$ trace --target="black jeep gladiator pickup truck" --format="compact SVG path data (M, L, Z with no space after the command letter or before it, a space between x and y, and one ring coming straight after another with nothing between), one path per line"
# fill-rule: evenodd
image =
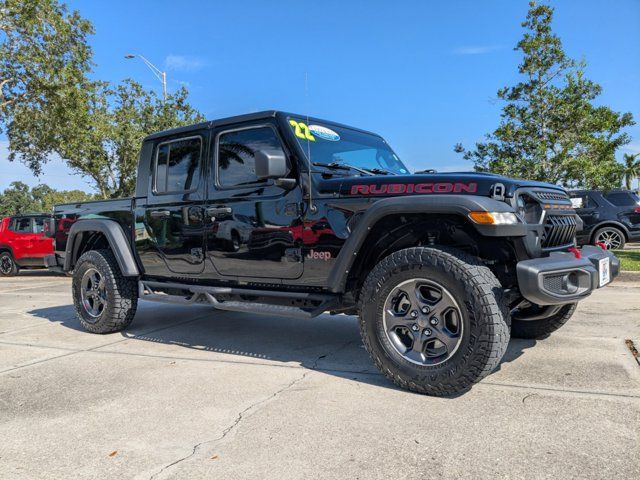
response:
M577 302L618 275L619 263L615 256L597 245L576 249L575 237L582 224L564 190L558 186L477 173L411 174L381 136L337 123L280 112L270 111L212 121L154 134L143 140L134 198L56 206L49 232L55 236L56 254L49 262L73 274L73 299L81 323L89 332L106 333L126 328L133 319L139 299L190 304L209 304L217 309L311 318L324 312L358 314L363 343L378 368L394 383L410 390L435 395L448 395L467 390L499 364L511 337L541 338L563 325L572 316Z

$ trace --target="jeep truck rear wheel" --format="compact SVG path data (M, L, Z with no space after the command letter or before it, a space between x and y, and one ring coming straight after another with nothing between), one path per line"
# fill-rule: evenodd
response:
M87 252L81 256L75 267L73 276L72 287L73 298L76 311L81 324L89 332L102 334L119 331L127 327L132 321L136 311L138 298L137 283L134 279L123 276L112 252L108 250L98 250Z
M359 303L361 335L365 346L377 367L398 386L421 393L440 396L457 394L465 391L492 371L499 363L507 347L509 339L508 317L501 307L502 288L494 274L477 259L456 250L416 247L398 251L384 258L369 274L362 289Z

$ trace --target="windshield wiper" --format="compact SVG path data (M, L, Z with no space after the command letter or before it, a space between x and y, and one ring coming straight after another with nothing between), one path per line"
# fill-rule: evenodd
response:
M370 168L372 169L368 169L368 171L374 174L391 175L397 175L396 173L392 172L379 168Z
M354 170L367 175L372 175L372 172L361 168L346 164L342 164L334 162L330 163L314 162L311 165L324 167L332 169L343 170Z
M394 173L378 168L365 169L360 167L356 167L352 165L333 162L328 164L320 162L313 162L313 166L320 166L329 168L333 169L346 170L353 170L369 175L379 175L377 174L389 175L390 174L395 175Z

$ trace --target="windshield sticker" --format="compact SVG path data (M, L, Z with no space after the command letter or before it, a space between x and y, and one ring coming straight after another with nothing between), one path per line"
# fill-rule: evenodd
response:
M292 119L288 121L294 130L295 136L304 140L315 141L315 137L311 134L310 129L305 123L296 121Z
M321 138L326 140L333 141L339 141L340 139L339 134L329 128L318 125L310 125L308 128L312 133Z

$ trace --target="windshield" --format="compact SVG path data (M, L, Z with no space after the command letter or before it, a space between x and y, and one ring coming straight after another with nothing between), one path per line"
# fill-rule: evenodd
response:
M318 123L311 120L308 127L305 120L290 118L289 123L296 138L309 161L315 164L320 164L348 166L376 173L382 171L397 174L409 174L406 167L382 138L375 135L333 125Z

